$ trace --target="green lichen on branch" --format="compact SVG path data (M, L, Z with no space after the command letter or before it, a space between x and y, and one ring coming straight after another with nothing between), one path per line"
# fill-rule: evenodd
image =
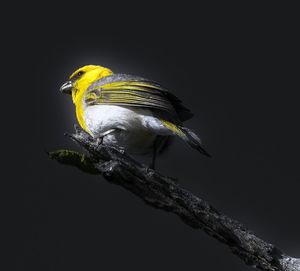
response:
M92 159L85 155L75 151L60 149L61 150L51 151L53 152L48 152L49 157L52 159L57 161L62 164L67 165L74 166L86 173L93 174L99 174L99 171L94 167Z

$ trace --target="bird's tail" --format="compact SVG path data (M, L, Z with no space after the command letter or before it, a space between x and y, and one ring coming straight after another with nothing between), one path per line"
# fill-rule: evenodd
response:
M211 157L211 155L204 149L202 145L201 140L193 131L185 127L171 123L171 122L163 120L161 120L165 127L172 131L174 134L178 136L182 139L192 147L197 150L201 153L206 156Z

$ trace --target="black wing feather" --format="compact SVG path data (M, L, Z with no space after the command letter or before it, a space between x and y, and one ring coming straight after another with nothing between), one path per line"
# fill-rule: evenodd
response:
M176 96L165 89L157 83L141 77L123 74L114 74L103 78L93 83L87 90L85 100L89 105L102 104L108 104L143 107L151 108L169 113L170 117L183 121L190 119L193 115L190 110L186 108Z

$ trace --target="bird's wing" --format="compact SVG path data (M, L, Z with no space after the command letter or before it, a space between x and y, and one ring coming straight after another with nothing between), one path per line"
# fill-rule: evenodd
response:
M165 89L158 84L154 82L140 77L122 74L114 74L96 81L87 89L85 97L85 102L89 105L105 104L116 105L120 105L142 107L146 107L169 113L170 117L174 117L180 121L184 121L192 117L193 115L182 103L177 97Z

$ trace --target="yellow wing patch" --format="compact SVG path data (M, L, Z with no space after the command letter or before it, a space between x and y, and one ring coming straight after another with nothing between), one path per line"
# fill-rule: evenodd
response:
M124 89L124 87L128 89L137 88L141 91L147 91L147 88L159 90L162 90L162 88L158 86L146 82L130 81L125 81L121 82L115 82L109 83L104 85L103 88L109 89L111 88L116 89L119 87L121 88L119 89Z
M176 125L168 121L160 119L160 120L166 128L167 128L173 132L173 133L182 138L185 138L186 136L182 130Z
M87 105L96 105L107 104L120 105L142 107L147 107L161 110L166 111L175 115L175 111L171 103L164 94L164 90L157 85L151 83L139 81L117 81L115 82L111 82L101 85L97 85L92 87L86 94L85 99Z

